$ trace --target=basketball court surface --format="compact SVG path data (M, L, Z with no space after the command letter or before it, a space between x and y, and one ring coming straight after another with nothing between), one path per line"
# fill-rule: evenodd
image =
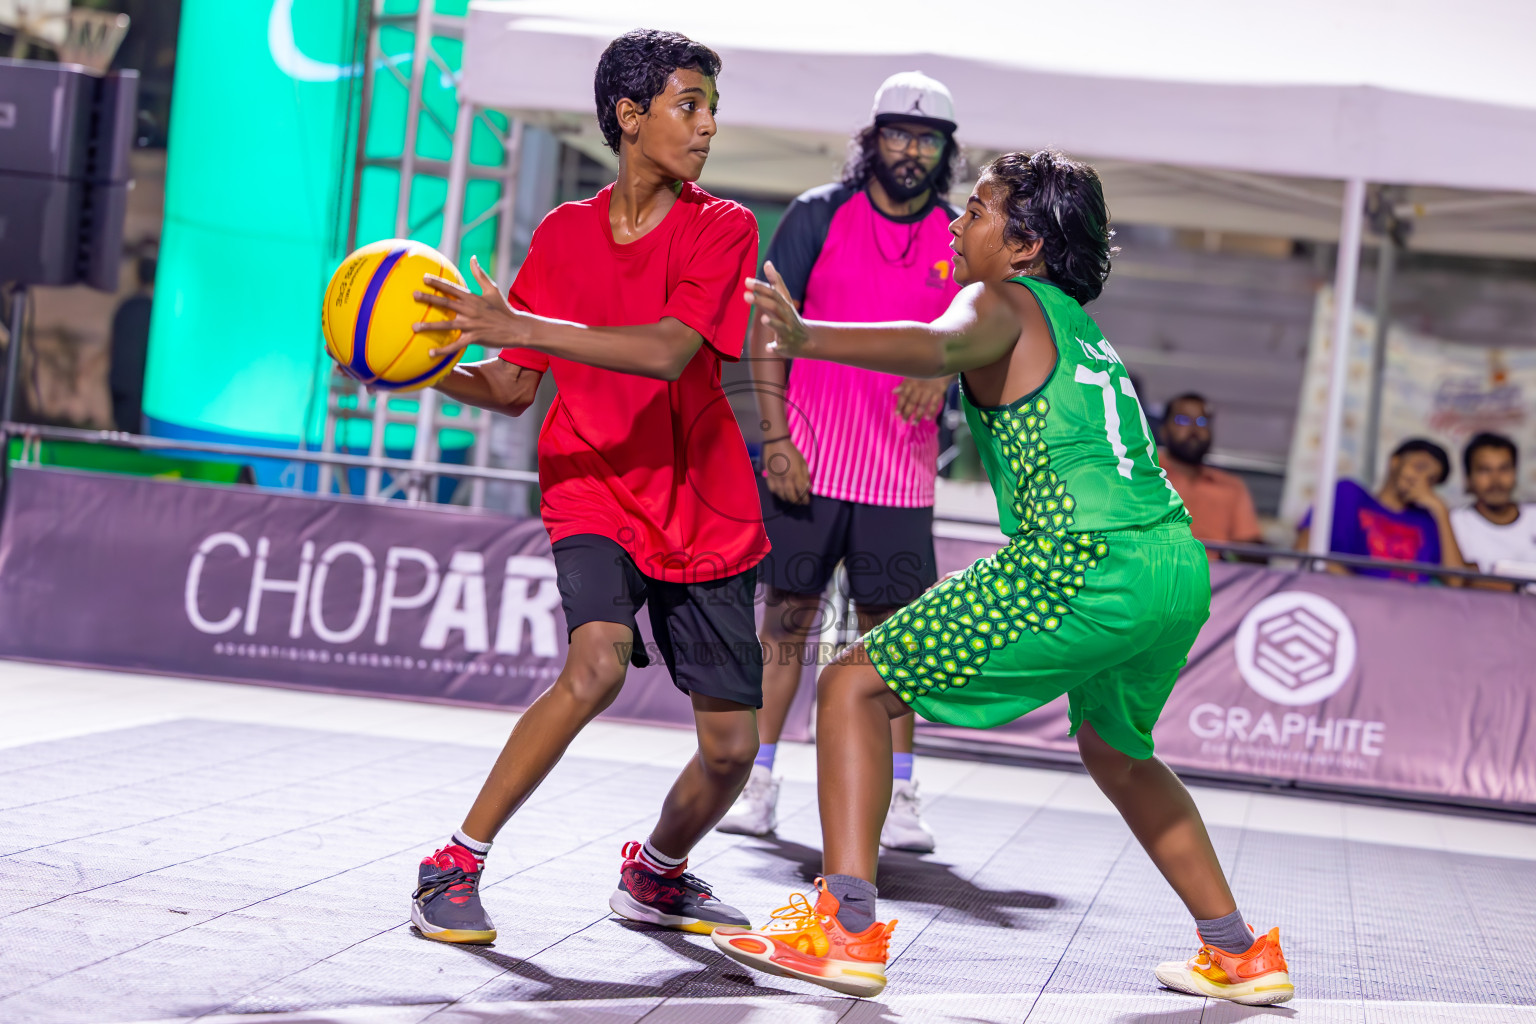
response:
M1085 775L920 757L917 771L940 847L931 857L889 856L882 863L880 917L898 917L886 993L868 1002L745 971L716 952L706 939L620 922L606 910L624 841L643 838L692 741L688 732L598 722L588 731L492 850L483 893L501 937L493 948L451 947L416 937L406 920L416 863L455 828L510 727L514 714L0 662L0 1021L16 1024L200 1021L389 1024L556 1020L573 1024L922 1021L1201 1024L1262 1019L1393 1024L1536 1021L1536 823L1210 788L1195 791L1246 916L1258 926L1280 925L1299 995L1283 1007L1245 1008L1158 989L1153 964L1190 955L1196 946L1189 918ZM783 825L772 840L712 834L695 853L692 868L758 923L814 875L819 858L812 749L787 744L780 750Z

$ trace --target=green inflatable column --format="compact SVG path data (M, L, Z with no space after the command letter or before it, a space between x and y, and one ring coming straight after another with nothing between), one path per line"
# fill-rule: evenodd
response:
M346 100L355 70L348 65L357 5L329 0L183 0L169 147L164 231L161 243L144 403L148 431L161 436L288 447L319 438L326 365L317 328L323 289L337 257L336 225L345 218ZM263 483L278 484L285 464L263 460L257 474Z

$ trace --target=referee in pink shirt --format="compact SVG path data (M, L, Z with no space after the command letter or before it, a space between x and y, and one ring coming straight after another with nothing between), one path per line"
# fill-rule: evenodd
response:
M951 380L913 379L821 361L789 362L767 355L768 331L755 324L749 345L764 438L761 501L772 550L758 570L770 590L760 638L774 654L764 669L764 706L759 715L760 753L742 796L718 827L721 831L764 836L775 829L778 784L772 775L776 745L800 681L803 646L821 626L821 598L839 563L844 565L862 633L920 595L937 580L932 530L938 440L936 419ZM805 191L787 210L766 253L807 318L847 322L931 321L945 311L955 294L948 225L959 213L945 199L960 161L953 102L945 85L916 71L894 74L878 89L871 124L854 135L842 181ZM892 722L895 787L881 842L889 848L925 852L934 849L934 836L923 821L912 773L913 716Z

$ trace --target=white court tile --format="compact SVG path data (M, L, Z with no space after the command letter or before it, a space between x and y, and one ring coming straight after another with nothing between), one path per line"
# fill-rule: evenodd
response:
M1060 781L1049 798L1041 802L1054 809L1118 816L1118 811L1087 774L1079 772L1041 772L1040 775L1055 775ZM1240 828L1244 826L1250 813L1252 794L1244 791L1190 785L1190 791L1208 824ZM987 799L1008 800L1008 795L989 791ZM1023 770L1009 767L1003 770L1010 773Z
M77 706L71 706L61 703L50 708L0 716L0 747L62 739L115 729L146 725L187 716L183 714L138 709L130 705L84 699Z
M1026 1007L1027 1016L1020 1018L1027 1024L1100 1024L1104 1022L1134 1022L1138 1024L1202 1024L1202 1014L1206 1000L1162 990L1131 994L1104 994L1094 993L1072 994L1043 993Z
M1450 852L1531 860L1536 860L1536 822L1523 822L1476 818L1441 816L1438 822L1444 848Z
M987 764L976 764L974 770L951 792L980 796L995 802L1025 806L1042 806L1048 804L1073 775L1065 771Z
M1255 1008L1159 991L1135 994L968 994L963 992L909 996L890 995L868 1002L810 996L796 998L674 999L657 1006L653 999L569 1000L556 1003L478 1003L366 1006L256 1014L227 1014L134 1021L120 1024L327 1024L490 1024L494 1022L590 1024L645 1020L646 1024L719 1020L737 1024L861 1024L875 1021L932 1024L1021 1019L1026 1024L1235 1024L1268 1020L1323 1024L1536 1024L1536 1007L1449 1002L1295 999L1281 1007Z
M1530 968L1517 945L1476 945L1457 915L1529 917L1532 863L1479 864L1473 855L1522 844L1534 830L1504 822L1201 787L1194 794L1216 822L1247 814L1242 849L1268 867L1244 886L1258 906L1283 907L1301 996L1283 1009L1240 1008L1155 989L1147 971L1159 958L1188 954L1186 923L1126 834L1085 774L923 758L947 793L940 859L893 860L881 898L906 929L887 993L869 1003L834 997L797 983L747 976L696 938L667 936L601 919L616 845L653 806L693 742L689 731L596 722L587 735L597 757L573 757L503 846L489 898L506 934L491 951L439 947L410 937L403 923L414 839L439 837L477 778L455 779L446 806L437 791L441 752L395 738L355 736L358 721L383 729L503 730L513 714L138 677L134 713L183 720L100 758L69 744L17 782L60 797L29 804L14 821L58 834L46 857L14 859L12 928L25 942L0 942L0 1024L166 1024L197 1007L222 1024L490 1024L506 1020L588 1024L777 1024L781 1022L969 1024L1235 1024L1268 1018L1334 1024L1536 1024ZM711 835L699 861L712 881L757 909L805 876L818 846L813 790L797 783L781 836L761 841ZM281 759L281 727L330 728L346 742L315 743L277 796L248 792L246 774L202 765L202 751L241 747L255 764ZM101 804L72 796L93 773L116 794L112 837L95 839ZM61 705L69 708L102 679L61 673L48 679ZM1381 843L1428 844L1429 856L1350 855ZM1505 1006L1480 1003L1484 973L1504 979ZM218 909L207 921L162 922L186 904ZM1442 878L1465 865L1479 886L1444 886ZM215 726L184 721L193 708L229 718ZM815 751L792 743L785 759L810 767ZM1442 851L1453 832L1476 846L1468 855ZM1281 831L1328 838L1321 843L1276 840ZM1383 862L1400 874L1401 884L1378 884ZM1356 935L1369 935L1369 958L1355 956ZM1411 914L1424 926L1382 928ZM647 758L669 770L631 767Z
M134 1024L303 1024L475 1024L514 1022L521 1024L615 1024L644 1020L646 1024L699 1023L716 1020L733 1024L829 1024L846 1019L852 999L828 996L745 997L730 999L687 998L658 1002L655 998L582 1000L563 1000L556 1002L486 1002L432 1003L407 1006L365 1006L255 1014L227 1014L130 1022ZM932 1001L923 1010L880 1017L885 1020L940 1021L955 1019L947 1015L935 1016Z
M695 734L689 729L661 727L614 722L599 721L590 724L569 747L571 754L596 758L675 767L690 757L697 748Z
M1309 999L1302 995L1281 1006L1269 1008L1247 1007L1217 1000L1204 1000L1164 991L1155 993L1131 995L1107 994L1042 994L1024 1019L1027 1024L1225 1024L1247 1022L1295 1020L1300 1024L1498 1024L1536 1024L1536 1007L1452 1002Z
M127 1022L122 1024L223 1024L416 1024L444 1008L447 1004L420 1004L394 1007L366 1006L270 1013L202 1015L189 1017L160 1018Z
M924 795L931 798L953 792L956 786L969 779L977 764L934 756L918 752L914 765L914 777L918 782ZM785 781L804 783L814 783L816 779L816 751L814 743L780 741L775 758L775 774Z
M1077 811L1119 816L1113 805L1102 793L1092 779L1085 774L1070 774L1065 777L1063 783L1046 804L1050 809Z
M37 664L0 660L0 747L58 739L185 718L346 731L363 735L500 748L519 717L516 712ZM1412 809L1385 808L1241 790L1192 786L1191 791L1210 825L1532 860L1536 860L1536 823L1451 816ZM1117 812L1083 772L987 764L919 754L915 774L927 799L950 795L974 796L1002 803L1111 815ZM696 746L691 730L598 720L580 734L571 747L571 755L674 769L691 755ZM817 754L812 744L785 742L779 748L775 771L788 782L815 784Z
M816 761L816 749L813 743L790 742L781 740L776 749L774 769L777 776L786 781L802 783L815 783L817 770Z
M1242 790L1195 786L1189 786L1190 793L1207 825L1236 828L1241 828L1246 825L1251 808L1252 793Z
M1430 813L1363 805L1344 806L1343 813L1346 838L1355 841L1430 849L1442 849L1444 841L1438 817Z
M1387 1001L1371 1000L1364 1003L1364 1020L1369 1024L1531 1024L1536 1021L1536 1007L1528 1006L1469 1003L1448 1003L1421 1001ZM1310 1016L1304 1019L1310 1024Z
M1254 793L1250 801L1246 828L1266 831L1334 839L1345 839L1344 809L1345 805L1324 800L1283 796L1266 793Z
M926 755L919 753L914 758L914 779L918 781L924 795L930 798L953 793L970 791L971 784L969 780L973 777L977 767L975 763Z

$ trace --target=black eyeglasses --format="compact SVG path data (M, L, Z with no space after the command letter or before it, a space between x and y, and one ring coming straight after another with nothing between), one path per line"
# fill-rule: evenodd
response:
M894 148L905 151L916 141L918 153L923 156L933 156L941 153L947 143L947 136L937 132L925 132L915 135L907 130L895 127L882 127L879 134L882 141Z
M1210 419L1206 416L1191 417L1186 414L1174 414L1170 418L1173 423L1182 426L1188 426L1193 425L1201 427L1208 427L1210 424Z

